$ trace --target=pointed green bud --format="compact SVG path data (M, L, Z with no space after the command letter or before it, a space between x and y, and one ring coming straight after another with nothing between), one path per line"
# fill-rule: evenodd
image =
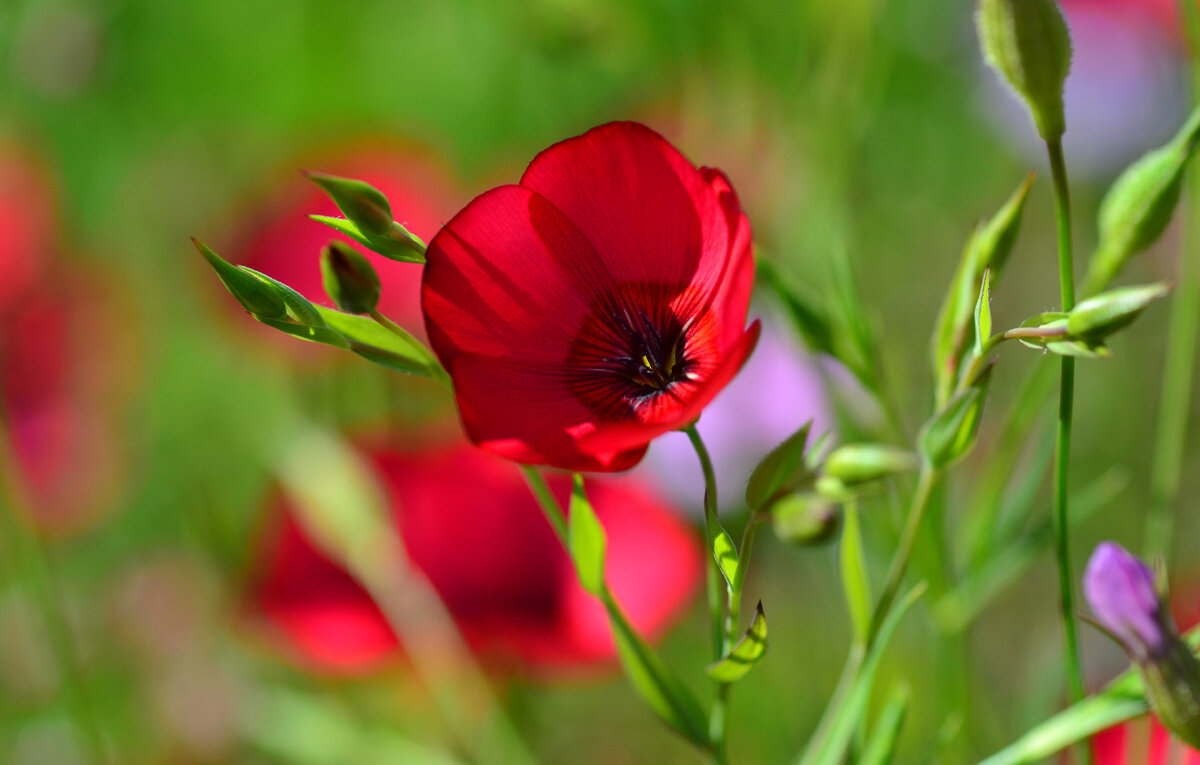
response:
M1166 296L1169 291L1168 285L1161 283L1115 289L1085 300L1077 305L1070 313L1067 320L1067 331L1070 336L1097 342L1134 321L1151 303Z
M321 250L320 263L323 285L327 294L341 310L355 314L371 313L377 306L381 290L381 282L372 264L359 252L343 242L331 241Z
M846 486L853 486L916 470L920 466L917 457L909 451L882 444L861 443L844 445L832 451L824 462L823 471L825 475L837 478Z
M943 468L962 458L973 448L982 416L982 411L995 361L987 365L973 381L950 400L948 404L924 425L919 435L918 443L922 455L934 469Z
M976 16L979 37L987 62L998 71L1027 104L1039 133L1047 142L1059 139L1065 130L1063 103L1063 87L1070 67L1071 45L1068 30L1060 10L1054 0L980 0Z
M1168 144L1147 154L1128 167L1113 185L1101 204L1098 219L1100 237L1097 249L1090 261L1083 289L1084 294L1092 294L1104 288L1118 275L1132 257L1148 248L1159 238L1169 223L1181 195L1184 170L1200 139L1200 108L1198 108L1183 127Z
M332 199L345 216L366 236L383 236L388 233L393 222L393 217L389 202L384 194L369 184L360 180L313 172L305 172L306 176L324 190Z
M833 539L841 525L841 509L835 504L819 497L808 494L791 494L780 499L773 504L770 511L773 529L780 540L799 545L819 545L827 543Z

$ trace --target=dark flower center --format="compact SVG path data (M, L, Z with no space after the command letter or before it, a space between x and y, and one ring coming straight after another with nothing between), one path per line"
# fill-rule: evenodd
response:
M608 418L621 419L634 415L644 416L671 402L682 405L687 387L695 382L703 362L697 341L698 330L711 321L706 314L698 316L689 311L681 317L674 306L681 302L662 287L628 286L598 302L584 321L571 345L567 362L568 387L576 397L598 415Z

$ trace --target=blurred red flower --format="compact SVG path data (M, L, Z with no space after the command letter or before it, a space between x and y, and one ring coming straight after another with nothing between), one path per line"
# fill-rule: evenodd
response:
M1200 765L1200 753L1180 741L1173 739L1171 735L1152 715L1144 719L1106 729L1092 738L1092 751L1097 765Z
M757 342L759 324L745 325L753 278L750 225L728 180L717 169L696 168L662 137L639 123L610 123L547 148L532 161L517 185L500 186L477 197L448 223L430 243L424 276L423 303L430 343L453 379L462 421L470 439L485 449L517 461L576 470L624 470L639 462L652 438L690 423L740 368Z
M423 336L420 302L421 268L416 265L392 261L369 251L308 216L314 214L342 217L335 204L315 185L292 172L292 178L256 216L254 226L233 249L233 262L261 271L289 285L313 302L332 306L322 285L319 263L319 250L332 239L347 241L365 255L377 269L383 286L378 309L419 337ZM364 180L386 194L400 223L427 242L465 199L449 180L450 175L430 153L410 146L380 145L360 145L308 158L314 170ZM307 345L282 336L278 340L296 353L303 353Z
M492 659L517 661L536 669L607 658L615 653L603 607L579 586L569 561L514 465L462 445L409 452L392 449L366 450L389 495L394 516L411 562L425 574L473 650ZM275 496L273 511L284 518L267 539L252 596L252 607L285 635L300 655L322 668L349 672L367 670L397 656L398 641L376 604L351 575L319 551L293 516L284 497ZM659 633L684 609L702 577L700 548L691 530L645 488L628 478L589 481L589 495L608 536L608 580L634 625L651 635ZM559 475L550 479L552 488L565 503L570 481Z
M111 503L123 468L116 432L119 407L133 361L129 327L116 325L120 314L111 302L118 291L111 281L80 263L65 264L59 259L54 222L55 196L48 175L20 151L4 149L0 151L0 406L11 453L32 519L44 531L63 532L81 527Z

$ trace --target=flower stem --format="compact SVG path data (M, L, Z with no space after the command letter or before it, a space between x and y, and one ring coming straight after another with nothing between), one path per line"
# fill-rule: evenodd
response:
M565 548L568 542L567 535L566 517L561 506L549 488L542 473L535 467L528 465L520 465L533 494L549 523Z
M704 503L707 555L707 598L711 618L714 661L720 660L731 648L735 639L741 598L739 577L735 577L736 588L732 582L725 588L728 599L728 609L722 608L721 585L723 577L714 554L714 533L719 527L717 512L717 490L715 473L709 452L694 423L683 429L695 449L703 472L705 485ZM724 760L730 684L718 682L709 720L714 755L719 762ZM753 534L748 527L742 543L753 540ZM750 552L746 548L742 554ZM739 557L739 569L742 564Z
M1063 356L1061 363L1054 492L1054 526L1060 589L1060 606L1064 632L1067 682L1072 701L1083 699L1084 692L1074 608L1073 576L1070 563L1068 509L1070 456L1075 359ZM1069 192L1065 163L1060 138L1046 141L1054 185L1061 300L1063 312L1069 312L1074 306L1075 298Z
M940 475L938 471L927 464L923 464L918 479L899 544L893 558L882 590L874 611L866 643L867 648L873 644L880 628L889 611L905 575L923 518L929 506L933 490Z

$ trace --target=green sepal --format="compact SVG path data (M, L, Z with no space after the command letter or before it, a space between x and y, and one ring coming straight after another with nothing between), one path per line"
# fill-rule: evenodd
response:
M799 481L811 480L814 476L807 467L805 459L805 449L812 424L811 419L802 426L765 456L753 470L748 480L745 498L748 507L755 510L763 509L769 506L772 501L790 490Z
M425 242L398 223L393 222L393 227L388 235L372 237L362 233L352 221L342 218L313 214L308 218L323 224L348 237L376 253L393 260L404 262L423 264L425 260Z
M586 495L582 475L575 473L573 479L573 486L569 504L567 546L575 567L581 586L589 593L600 597L605 589L606 534L596 515L592 506Z
M974 381L950 400L948 404L924 425L918 437L920 451L931 467L938 469L943 468L962 458L973 448L982 414L983 406L995 361L989 363Z
M1071 43L1066 23L1055 0L980 0L976 16L978 32L985 59L1008 83L1027 104L1040 135L1047 141L1058 140L1065 131L1063 91L1071 60Z
M710 744L706 715L695 698L629 623L609 592L605 590L602 600L608 612L619 658L636 692L656 713L665 722L701 748L708 748Z
M705 668L708 676L715 681L723 683L731 683L741 679L766 653L768 648L767 627L761 601L759 601L750 625L729 652L721 659Z
M854 443L844 445L835 449L827 456L822 467L823 474L840 480L843 486L850 487L914 471L919 467L919 462L913 453L907 450L884 444L870 443Z
M716 518L710 518L705 521L713 544L710 552L730 587L734 586L738 565L738 554L736 546L732 538Z
M380 279L372 264L362 254L352 247L339 241L330 241L320 252L320 266L323 286L327 294L339 309L354 314L368 314L377 307L382 287Z
M983 355L984 347L991 335L992 321L990 306L990 271L985 269L983 276L974 314L975 320L975 342L974 353L976 357Z
M1133 256L1145 250L1159 238L1169 223L1180 198L1184 171L1200 140L1200 106L1166 146L1150 152L1129 166L1113 184L1101 204L1098 216L1099 243L1090 260L1082 291L1084 295L1094 294L1112 282Z

